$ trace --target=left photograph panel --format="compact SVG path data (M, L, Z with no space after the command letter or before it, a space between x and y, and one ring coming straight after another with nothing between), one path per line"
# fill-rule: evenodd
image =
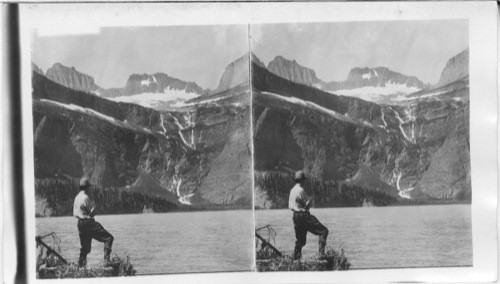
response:
M32 100L35 192L37 278L62 278L215 272L250 271L254 269L251 113L249 79L248 25L221 25L185 26L120 27L101 27L98 31L86 34L46 34L34 28L31 32Z

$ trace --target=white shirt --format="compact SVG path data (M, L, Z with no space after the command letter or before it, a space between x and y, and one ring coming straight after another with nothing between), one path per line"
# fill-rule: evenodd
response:
M291 189L289 199L289 209L290 209L295 212L304 211L309 211L309 208L312 207L313 203L313 199L307 194L300 184L301 183L296 183L296 185Z
M84 190L81 190L77 196L75 198L74 203L73 214L76 218L81 219L86 219L93 218L93 212L95 208L94 204L90 198L85 192Z

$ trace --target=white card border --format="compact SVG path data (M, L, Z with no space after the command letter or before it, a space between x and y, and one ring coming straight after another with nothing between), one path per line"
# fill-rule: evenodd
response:
M162 283L166 280L176 283L182 281L200 281L214 283L257 282L261 283L334 282L392 282L411 281L434 282L491 282L497 280L497 182L498 178L497 105L497 7L495 2L422 2L320 3L174 3L164 4L156 3L106 4L20 4L23 85L22 92L24 171L27 244L27 249L35 247L33 149L30 59L30 30L32 26L48 25L53 27L66 26L89 28L91 24L109 26L151 25L226 24L345 21L469 19L471 121L470 125L472 198L473 267L459 268L396 269L357 270L342 272L321 272L259 273L255 272L161 275L126 278L113 278L91 279L97 283L134 283L141 280ZM35 262L34 248L28 256L28 269L30 282L51 283L51 280L36 280L34 273ZM5 213L4 218L13 217ZM90 281L74 279L70 281ZM7 203L5 209L11 209Z

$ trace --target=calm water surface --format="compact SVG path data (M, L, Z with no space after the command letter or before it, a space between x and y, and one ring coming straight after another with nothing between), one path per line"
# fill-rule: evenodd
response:
M328 244L334 248L342 247L348 256L353 268L389 268L412 267L459 266L472 266L472 247L471 214L470 205L439 205L432 206L386 207L352 208L311 209L311 213L317 217L329 230ZM279 248L292 253L295 240L292 217L292 213L288 210L269 210L267 211L256 211L256 226L261 227L270 224L277 233L275 241ZM318 237L308 233L308 241L302 252L305 257L314 256L318 249Z
M252 270L254 266L253 253L254 239L253 234L254 230L253 213L250 209L236 211L215 211L149 214L96 216L96 221L100 222L114 237L113 251L120 256L129 255L134 266L139 274L234 271L245 271ZM37 235L43 235L52 232L56 232L61 241L62 254L71 261L77 262L80 248L77 225L77 220L73 217L57 217L53 218L36 218ZM87 256L89 265L97 265L102 263L103 253L103 244L93 240L91 253Z
M311 212L331 231L327 243L334 248L342 247L348 256L353 268L383 268L457 266L472 265L472 242L470 205L441 205L437 206L349 208L312 209ZM139 274L238 271L254 270L253 212L249 210L237 211L188 212L178 213L97 216L96 220L115 236L113 250L121 256L128 254ZM71 217L36 218L37 232L38 236L55 231L61 240L61 247L63 255L72 261L77 261L80 247L75 218ZM257 228L269 224L278 232L275 241L278 248L292 253L295 241L291 211L287 210L266 210L255 212ZM103 244L93 240L92 251L88 257L90 266L102 263L103 251ZM303 250L304 257L313 257L317 251L317 237L308 233L308 241Z

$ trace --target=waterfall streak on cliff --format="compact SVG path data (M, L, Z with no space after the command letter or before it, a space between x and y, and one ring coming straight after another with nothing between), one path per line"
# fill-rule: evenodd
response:
M182 182L182 178L178 178L177 172L177 168L176 170L176 174L174 175L171 190L174 188L175 188L176 195L178 196L178 201L183 204L187 205L191 205L191 202L188 200L195 194L181 195L180 189Z
M166 134L167 132L167 131L164 125L164 115L162 114L160 114L161 122L161 126L163 130L163 133Z
M402 134L406 140L413 143L413 141L410 137L409 138L406 134L402 126L402 124L406 123L401 119L401 118L398 112L394 110L392 111L395 113L397 120L398 118L399 123L399 127L401 131Z
M191 142L190 144L193 149L196 149L195 142L195 140L194 127L191 132Z
M400 180L402 176L402 173L400 172L397 177L397 181L396 183L397 189L399 192L399 196L403 197L401 198L411 199L411 196L407 193L415 188L411 187L413 188L404 189L401 189L400 186Z
M409 106L404 109L405 115L406 115L408 119L406 122L406 123L410 122L412 124L411 129L411 140L414 144L416 140L415 133L415 127L416 117L414 114L415 110L413 106Z
M179 202L181 202L183 204L188 205L192 205L190 201L190 198L195 194L187 194L189 195L181 196L179 198Z
M384 124L383 128L385 129L388 125L386 121L385 120L385 115L384 110L385 109L381 108L381 118Z
M186 146L192 149L193 149L191 145L186 141L182 132L185 128L181 125L176 117L172 115L172 116L174 119L175 124L177 125L179 129L178 133L181 139Z
M179 201L181 196L180 190L180 187L182 183L182 179L180 177L177 181L177 185L176 190L177 196L179 197Z
M187 127L193 128L191 130L191 141L190 146L192 149L196 149L196 147L195 140L196 142L195 135L195 130L194 128L196 123L193 115L191 112L188 112L185 118L187 122Z

